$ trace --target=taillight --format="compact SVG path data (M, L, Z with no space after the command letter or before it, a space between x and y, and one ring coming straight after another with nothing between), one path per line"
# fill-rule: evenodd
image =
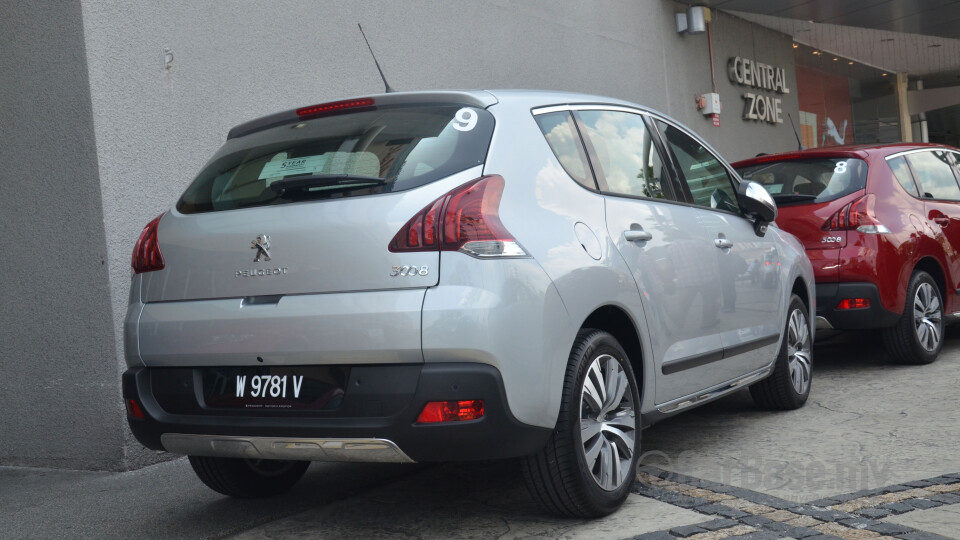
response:
M132 255L132 268L136 274L164 269L165 264L158 243L158 236L157 231L159 222L163 215L161 214L147 224L143 230L134 248Z
M432 202L410 219L393 238L388 247L391 252L446 251L459 251L478 258L527 256L527 254L505 228L499 219L499 206L505 183L499 174L482 177L456 188Z
M461 401L444 401L430 402L426 404L417 419L417 423L421 424L426 423L433 423L476 420L483 417L485 411L483 400L463 400Z
M867 194L847 204L827 219L822 228L824 230L855 230L867 234L881 234L892 232L877 220L874 213L875 195Z

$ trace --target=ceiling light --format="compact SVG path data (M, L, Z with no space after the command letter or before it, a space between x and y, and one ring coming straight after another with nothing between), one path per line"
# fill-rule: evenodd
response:
M838 61L838 59L839 58L835 57L834 56L833 61Z
M849 65L853 65L854 63L853 61L849 61L848 63Z

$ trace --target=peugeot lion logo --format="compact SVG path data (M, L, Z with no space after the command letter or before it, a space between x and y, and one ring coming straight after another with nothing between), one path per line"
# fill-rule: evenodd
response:
M252 243L251 249L255 249L257 250L254 262L266 261L270 261L271 259L269 251L270 245L270 237L267 235L259 235Z

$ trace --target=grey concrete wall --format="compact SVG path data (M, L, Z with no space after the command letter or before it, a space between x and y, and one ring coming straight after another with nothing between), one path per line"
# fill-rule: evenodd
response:
M31 309L31 296L47 299L28 322L19 323L17 341L4 341L4 362L17 361L41 339L50 340L31 363L37 366L72 366L103 385L95 399L83 400L83 407L99 406L97 432L82 422L74 432L77 457L63 466L132 468L157 458L134 442L126 431L119 396L119 372L123 369L121 325L127 304L130 251L144 224L172 204L233 125L260 115L307 104L382 91L380 79L355 24L362 23L392 86L399 90L442 88L547 88L603 94L644 103L676 117L702 134L731 159L789 147L790 128L762 128L740 121L740 97L725 82L726 55L741 54L786 67L793 65L789 38L729 16L716 16L714 28L718 83L727 111L717 129L694 108L693 95L711 90L707 36L681 36L675 32L674 3L665 0L541 1L476 0L471 2L362 0L251 2L81 0L82 18L74 3L45 20L57 23L57 37L43 35L38 8L0 8L0 15L28 18L34 34L10 38L12 78L60 92L81 92L92 109L69 108L69 122L45 123L4 107L0 122L21 121L31 134L16 146L39 157L67 151L72 185L61 186L56 202L39 203L18 188L16 213L24 218L4 238L37 238L51 247L37 252L35 267L62 247L78 260L32 278L29 294L15 293L17 312ZM56 407L41 405L41 396L10 397L3 382L0 405L11 404L18 432L40 440L53 432L33 418L58 415ZM49 65L36 73L27 68L39 38ZM75 394L76 380L54 370L64 393ZM22 383L37 389L46 384L22 367ZM58 326L71 327L53 341L38 330ZM50 179L23 164L25 176L40 185ZM39 234L69 216L70 231ZM23 262L3 261L8 272L23 268ZM174 58L168 70L164 63L164 48L170 48ZM93 251L103 257L104 265L91 269ZM106 450L113 452L105 462L90 457ZM18 100L40 99L26 90ZM53 144L67 138L72 145Z
M5 278L0 293L0 464L102 469L115 469L122 459L122 418L114 342L115 322L110 301L106 247L84 42L78 1L55 2L0 2L0 164L0 272Z

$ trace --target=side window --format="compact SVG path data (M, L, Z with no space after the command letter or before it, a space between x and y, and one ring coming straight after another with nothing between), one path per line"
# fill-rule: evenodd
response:
M726 169L719 160L699 142L680 130L657 119L657 125L665 137L669 149L675 157L682 176L681 181L686 184L695 204L706 207L719 209L739 213L734 183Z
M589 110L576 113L595 156L595 172L605 181L604 191L616 194L639 196L658 199L674 199L667 174L664 169L662 160L641 115L618 111Z
M903 156L887 160L887 162L901 186L909 193L915 197L919 197L919 193L910 170Z
M578 133L569 112L560 112L543 114L536 116L536 120L549 145L566 172L580 184L590 189L598 189L592 177L584 150Z
M960 188L954 175L947 151L919 152L906 155L906 159L915 175L923 197L942 200L960 201Z

